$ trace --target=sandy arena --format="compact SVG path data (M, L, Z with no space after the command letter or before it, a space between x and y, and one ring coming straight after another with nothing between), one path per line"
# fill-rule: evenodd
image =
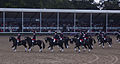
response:
M17 52L15 53L13 52L11 48L12 44L13 43L8 41L9 37L10 36L0 36L0 64L120 64L120 45L117 41L116 43L116 38L114 36L110 36L113 38L113 43L112 48L109 48L107 44L105 44L105 49L103 49L96 44L95 43L94 48L89 54L87 49L86 53L85 51L84 53L81 49L81 53L75 52L74 49L74 44L70 44L70 47L68 49L64 49L64 52L60 52L58 48L56 47L55 46L54 51L53 53L49 51L47 47L48 47L48 43L44 43L46 44L46 48L42 51L44 52L39 52L39 48L38 46L34 46L34 49L33 47L31 53L25 52L24 53L24 48L25 47L21 46L17 48ZM41 36L37 37L37 39L42 39L46 37L47 36Z

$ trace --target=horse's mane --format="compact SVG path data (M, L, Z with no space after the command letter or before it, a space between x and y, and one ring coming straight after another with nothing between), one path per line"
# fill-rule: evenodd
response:
M17 39L13 36L10 36L10 38Z

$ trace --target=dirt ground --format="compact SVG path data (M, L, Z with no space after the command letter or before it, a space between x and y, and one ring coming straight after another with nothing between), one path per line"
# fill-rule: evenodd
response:
M64 52L60 52L58 48L56 47L55 46L54 51L53 53L49 51L47 47L48 47L48 43L44 43L46 44L46 48L42 51L44 52L39 52L39 48L38 46L34 46L34 49L33 47L31 53L25 52L24 53L24 48L25 47L21 46L17 48L17 52L15 53L13 52L11 48L12 44L13 43L8 41L9 37L10 36L0 36L0 64L120 64L120 45L116 40L114 36L110 36L113 38L113 43L112 48L109 48L107 44L105 44L105 49L103 49L96 44L95 43L94 48L89 54L87 49L86 53L85 51L84 53L81 49L81 53L75 52L74 49L74 44L70 44L70 47L68 49L64 49ZM42 39L41 40L45 37L47 36L39 36L38 39Z

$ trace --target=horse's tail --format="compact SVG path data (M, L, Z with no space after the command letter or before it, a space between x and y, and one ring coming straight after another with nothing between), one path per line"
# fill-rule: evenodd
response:
M43 48L44 49L45 48L45 44L42 40Z
M96 41L93 37L94 43L95 45Z
M111 40L111 45L112 43L112 38L110 38Z

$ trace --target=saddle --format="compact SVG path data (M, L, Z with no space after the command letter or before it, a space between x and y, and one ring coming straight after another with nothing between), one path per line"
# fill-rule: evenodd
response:
M17 39L17 42L20 42L20 39Z
M36 40L37 39L32 39L32 42L35 42Z

